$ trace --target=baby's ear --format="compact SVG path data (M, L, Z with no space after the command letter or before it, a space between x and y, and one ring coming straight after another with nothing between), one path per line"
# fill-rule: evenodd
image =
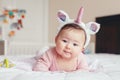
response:
M89 33L90 34L94 34L98 32L100 28L100 24L99 24L95 22L90 22L86 24L87 30Z
M68 14L61 10L59 10L57 14L58 20L63 23L69 21L69 17Z

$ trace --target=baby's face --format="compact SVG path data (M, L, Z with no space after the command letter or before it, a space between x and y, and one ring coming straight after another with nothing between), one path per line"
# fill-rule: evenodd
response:
M62 30L58 36L57 36L55 40L56 46L56 50L59 55L63 58L69 59L77 57L83 50L84 45L85 41L85 35L84 31L75 29L65 29L67 30Z

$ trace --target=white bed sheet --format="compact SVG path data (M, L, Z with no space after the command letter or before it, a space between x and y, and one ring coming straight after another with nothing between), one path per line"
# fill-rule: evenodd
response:
M32 71L32 65L33 65L35 61L33 56L26 56L28 55L20 56L8 56L7 58L15 64L16 64L16 66L12 68L0 68L0 80L120 80L120 55L108 54L88 54L87 55L86 54L87 58L89 65L90 69L91 67L91 72L83 71L67 72L36 72ZM1 61L5 58L4 56L0 56L0 61Z

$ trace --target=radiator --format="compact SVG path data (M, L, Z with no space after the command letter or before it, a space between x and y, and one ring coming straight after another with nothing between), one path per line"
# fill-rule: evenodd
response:
M8 46L8 50L6 54L7 55L35 55L37 51L41 49L41 48L44 46L36 43L26 43L28 44L24 43L26 44L20 43L16 43L18 44L12 44Z

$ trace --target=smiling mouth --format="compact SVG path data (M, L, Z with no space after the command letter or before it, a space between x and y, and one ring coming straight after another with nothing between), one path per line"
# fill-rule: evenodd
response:
M65 51L64 52L64 53L69 54L71 54L71 52Z

